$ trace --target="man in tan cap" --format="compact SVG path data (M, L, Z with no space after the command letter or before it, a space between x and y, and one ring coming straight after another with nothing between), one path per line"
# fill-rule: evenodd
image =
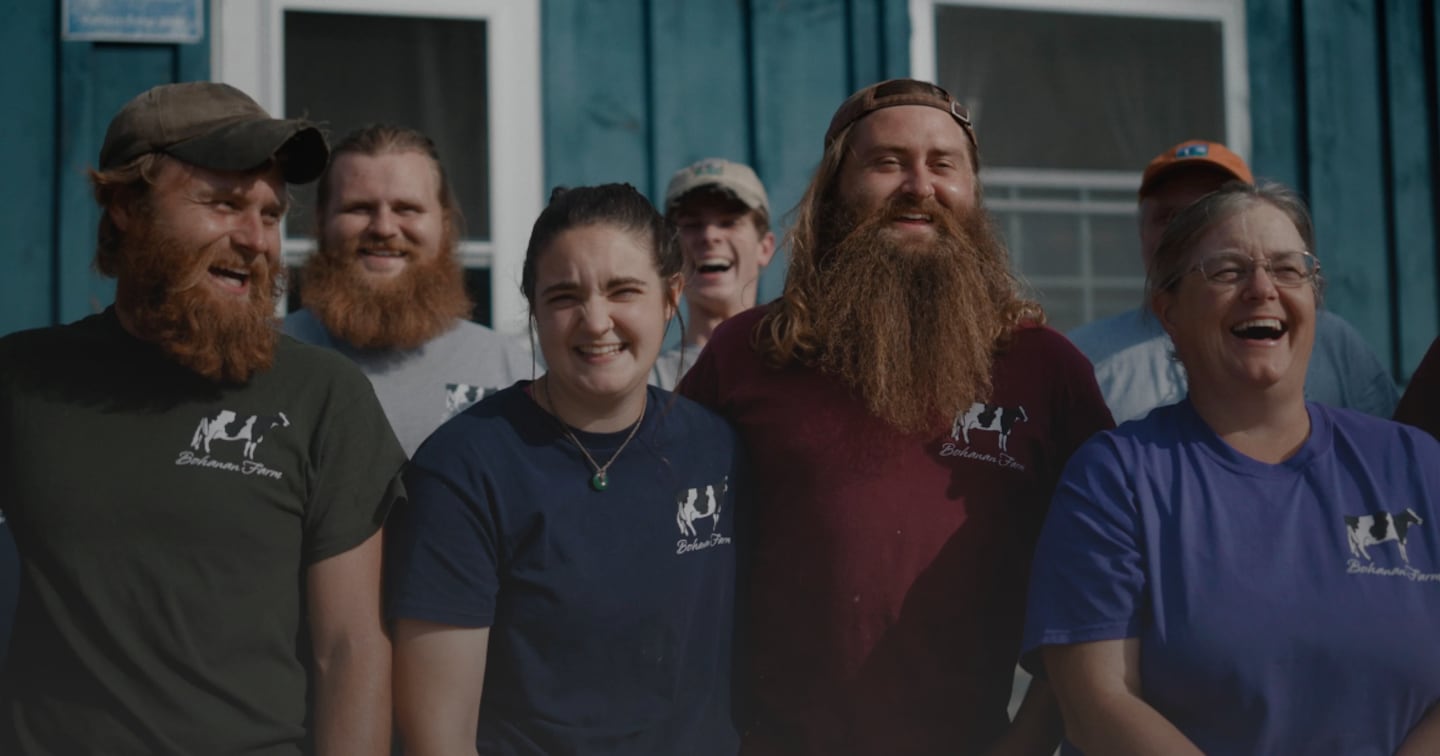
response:
M1171 341L1147 307L1139 307L1078 327L1067 336L1092 361L1100 388L1117 423L1142 417L1158 406L1176 403L1186 396L1188 383L1183 367L1173 358ZM1231 181L1255 182L1250 169L1242 158L1222 144L1204 140L1186 140L1160 153L1146 166L1138 193L1141 258L1147 270L1170 218L1201 197ZM1306 376L1306 399L1388 418L1399 398L1393 379L1356 330L1335 313L1321 309L1317 317L1314 348Z
M383 754L389 747L389 651L379 608L380 525L398 490L390 483L405 459L366 378L342 356L280 336L274 314L287 183L311 182L327 163L325 138L307 121L273 119L248 96L227 85L203 82L158 86L132 99L112 120L91 179L101 211L96 267L116 280L115 305L72 324L14 334L0 340L0 495L22 561L21 594L7 665L0 679L0 754Z
M721 322L756 305L760 274L775 254L775 237L770 228L770 209L766 190L752 167L720 158L705 158L676 172L667 187L664 209L667 219L676 227L684 259L686 316L681 346L660 354L649 382L671 390L694 362L715 329Z
M842 103L830 122L819 167L798 209L783 297L722 323L679 390L731 419L746 441L752 465L751 581L748 585L746 700L754 702L753 717L742 723L745 754L912 755L946 753L1052 753L1059 740L1059 711L1044 682L1032 685L1012 727L1007 711L1020 643L1028 566L1052 489L1066 460L1083 440L1111 423L1087 362L1062 336L1044 327L1040 307L1024 298L979 197L977 141L967 110L942 88L910 79L867 86Z

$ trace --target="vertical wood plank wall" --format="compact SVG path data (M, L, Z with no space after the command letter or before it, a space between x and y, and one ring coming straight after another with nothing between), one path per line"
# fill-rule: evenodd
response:
M546 186L628 180L659 202L671 172L703 156L721 156L752 163L770 191L779 230L818 161L825 122L842 97L864 83L908 73L909 18L907 0L542 0L542 31ZM1311 201L1329 282L1328 305L1356 326L1402 380L1409 375L1440 327L1437 287L1436 176L1440 17L1430 0L1248 0L1247 19L1254 166L1258 174L1293 184ZM96 215L83 172L93 163L109 116L130 96L156 83L208 78L208 39L196 45L134 45L61 42L58 37L59 0L18 4L0 30L0 81L11 105L0 117L0 158L14 177L0 206L0 226L8 231L0 289L0 333L78 318L109 302L113 288L90 271ZM778 295L786 262L777 259L761 281L761 299Z
M0 333L74 320L102 309L113 299L113 283L97 275L92 268L98 213L91 198L86 171L94 166L109 118L130 98L155 84L209 78L209 39L193 44L115 44L60 41L58 23L61 1L17 3L0 26L0 79L9 105L0 118L0 164L13 172L0 203L0 228L5 229L9 247L3 251L3 273L0 277Z
M0 203L0 229L4 229L5 246L0 253L0 333L54 323L54 237L56 224L54 135L56 131L56 62L58 32L55 12L41 13L13 10L5 14L8 23L0 24L0 91L4 92L7 105L0 114L0 162L9 174Z
M1389 244L1393 254L1391 294L1399 374L1408 377L1433 340L1440 315L1436 285L1437 278L1436 193L1437 124L1436 16L1433 0L1386 0L1383 21L1386 32L1385 59L1387 125L1383 136L1389 139L1387 167Z
M842 99L861 84L907 73L909 24L904 0L726 0L545 0L542 10L546 185L629 181L659 203L672 172L702 157L719 156L752 164L768 188L777 232L803 191L820 156L820 144L830 115ZM779 258L768 268L760 288L761 300L778 295L786 263Z
M1328 281L1327 306L1356 326L1398 379L1406 381L1440 327L1437 299L1436 175L1437 121L1436 12L1431 0L1250 0L1247 9L1254 169L1258 175L1279 179L1297 188L1309 200L1316 225L1317 243Z

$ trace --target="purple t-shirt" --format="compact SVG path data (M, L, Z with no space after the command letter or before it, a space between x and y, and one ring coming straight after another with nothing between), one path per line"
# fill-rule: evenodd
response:
M1036 667L1039 647L1134 637L1140 639L1142 697L1205 752L1259 754L1391 754L1440 697L1440 506L1440 444L1420 431L1351 411L1307 404L1313 428L1297 454L1277 465L1261 463L1229 448L1200 418L1187 400L1095 437L1078 451L1066 468L1036 551L1024 642L1026 665Z

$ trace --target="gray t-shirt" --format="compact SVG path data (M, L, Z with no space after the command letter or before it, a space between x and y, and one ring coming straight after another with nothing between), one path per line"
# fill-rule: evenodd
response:
M684 346L683 355L680 346L661 353L652 369L649 381L650 384L670 391L674 390L683 376L695 363L699 355L703 351L703 347L691 344Z
M453 327L415 350L359 350L332 337L311 311L304 309L291 314L284 321L284 332L304 342L335 349L354 361L371 381L388 418L407 455L412 456L424 440L445 421L487 395L507 387L520 379L532 377L531 359L518 341L469 321L457 320Z

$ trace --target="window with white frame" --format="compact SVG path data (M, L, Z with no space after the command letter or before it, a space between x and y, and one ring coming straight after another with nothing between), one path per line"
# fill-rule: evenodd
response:
M982 181L987 203L1009 245L1018 271L1036 290L1053 326L1065 330L1139 305L1145 276L1140 263L1135 194L1143 168L1158 152L1184 139L1201 138L1225 142L1241 155L1248 155L1249 135L1243 0L911 0L913 76L939 83L970 107L981 145Z
M542 208L539 0L212 0L212 76L247 91L273 114L309 118L323 124L333 141L370 122L415 127L435 140L465 218L465 235L459 247L468 285L477 304L475 319L509 331L522 330L527 319L518 284L529 227ZM293 187L294 205L285 225L285 264L295 269L313 249L313 186Z

